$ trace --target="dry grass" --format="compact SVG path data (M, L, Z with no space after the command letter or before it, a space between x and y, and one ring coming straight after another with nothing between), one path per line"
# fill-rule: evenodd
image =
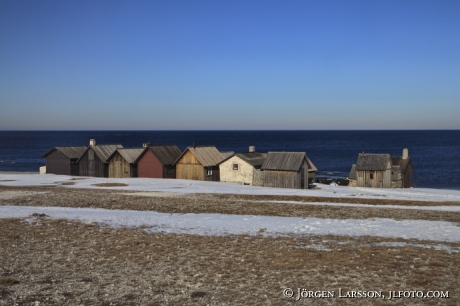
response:
M320 236L267 238L262 235L250 236L206 236L167 234L148 234L141 228L110 229L91 224L50 219L38 214L31 224L17 219L0 219L0 279L10 279L19 282L12 285L0 285L0 305L30 305L38 301L45 305L280 305L305 303L319 305L460 305L460 256L458 252L436 250L437 243L423 241L369 237L348 237ZM110 209L152 210L171 213L211 213L332 218L336 219L385 217L396 219L460 221L460 213L379 208L341 207L273 203L268 201L309 201L316 202L409 205L446 205L442 203L351 198L347 199L307 197L228 195L205 194L145 197L132 192L95 189L76 189L41 187L0 187L0 192L17 191L47 191L45 193L0 199L0 205L81 207L96 207ZM306 288L310 290L380 290L387 294L391 290L436 290L449 291L449 299L400 299L390 300L348 299L318 299L296 302L281 295L284 288ZM442 243L458 251L460 243ZM403 246L392 246L395 241Z
M90 186L105 187L125 187L130 185L123 183L96 183L98 184L93 184Z
M261 202L253 202L260 198L256 196L238 195L204 194L177 194L173 197L162 194L154 196L137 196L135 192L124 191L123 194L114 190L76 189L40 187L10 187L0 186L0 191L49 191L41 194L36 194L33 198L27 197L16 197L12 199L0 199L0 205L43 206L86 207L112 209L148 210L169 213L212 213L246 215L284 216L297 217L313 217L322 218L345 219L390 218L397 220L421 220L446 221L460 223L460 212L455 212L393 209L376 207L345 207L321 205L289 204L270 202L274 201L307 201L305 197L260 196ZM421 202L380 200L388 204L406 205L411 206ZM308 201L325 202L332 200L339 203L341 199L316 198L308 199ZM369 201L373 203L379 199L353 199L364 204ZM429 202L422 204L434 206L444 203ZM350 200L343 198L343 203Z
M0 305L10 305L14 301L21 303L46 300L46 305L110 305L197 305L283 305L294 303L294 299L287 299L282 296L283 288L307 288L311 290L380 290L387 294L391 290L438 290L449 291L450 299L407 299L378 301L366 299L316 299L307 302L317 305L408 305L458 305L460 301L460 254L419 247L399 247L379 246L383 242L408 242L401 239L386 239L371 237L340 237L328 236L263 238L263 236L235 236L215 237L168 234L149 234L141 229L113 229L63 220L41 219L34 224L24 223L17 219L2 219L0 223L2 230L0 256L0 274L19 280L19 284L10 287L6 297L0 300ZM460 247L450 242L451 247Z
M20 283L17 280L9 277L3 277L1 278L0 279L0 286L10 286Z

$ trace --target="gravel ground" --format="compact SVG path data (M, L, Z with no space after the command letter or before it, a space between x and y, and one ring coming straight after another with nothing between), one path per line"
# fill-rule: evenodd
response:
M459 251L436 249L437 244L432 242L370 237L344 237L324 236L296 237L230 236L220 237L166 234L148 234L141 228L129 228L115 229L65 220L53 220L37 215L28 221L19 219L0 219L0 305L284 305L288 304L345 305L460 305L460 256ZM324 218L361 218L378 217L400 219L438 220L460 222L460 213L431 211L403 211L397 209L328 207L256 202L252 200L293 200L292 197L260 197L204 194L184 195L158 193L153 195L103 190L79 190L56 187L0 187L0 205L53 206L148 210L175 213L201 212L264 215L297 216L312 216ZM388 300L389 290L449 291L449 298L400 298ZM297 301L297 288L334 291L335 298L308 298ZM343 295L349 290L381 291L385 298L338 298L340 287ZM282 297L285 288L292 288L295 294L293 298ZM460 248L459 243L443 243L455 250Z

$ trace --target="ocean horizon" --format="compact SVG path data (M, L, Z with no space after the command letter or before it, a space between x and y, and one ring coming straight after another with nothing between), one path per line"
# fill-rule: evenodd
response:
M53 131L45 130L39 131L17 130L15 131L0 131L0 171L25 172L38 172L39 167L45 165L45 160L39 157L55 146L87 146L90 139L96 139L97 144L121 144L125 147L141 147L143 143L150 142L154 144L175 144L182 150L191 145L214 145L221 151L247 152L250 146L255 146L257 152L281 151L304 151L318 169L318 177L344 178L348 176L352 164L356 162L359 153L385 153L400 157L403 149L407 147L414 166L413 181L414 187L460 190L460 130L153 130L67 130Z

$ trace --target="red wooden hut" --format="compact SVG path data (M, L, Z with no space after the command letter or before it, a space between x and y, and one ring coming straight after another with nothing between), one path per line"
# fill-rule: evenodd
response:
M145 148L144 152L140 154L139 158L134 162L138 164L137 165L138 177L159 178L176 178L176 170L173 164L177 158L181 155L181 151L179 149L176 145L150 145Z

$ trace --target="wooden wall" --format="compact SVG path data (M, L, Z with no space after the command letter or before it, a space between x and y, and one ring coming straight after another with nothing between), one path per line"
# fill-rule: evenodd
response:
M219 166L213 166L209 168L212 169L212 175L208 176L207 173L207 168L202 166L202 165L194 155L188 150L179 160L176 164L176 178L179 179L200 180L203 181L219 181L220 179L219 170Z
M412 186L411 179L412 181L412 175L413 169L411 165L410 164L407 168L406 172L402 179L403 181L403 188L411 188Z
M93 150L89 149L89 150L85 152L79 163L79 168L80 176L106 177L108 177L108 166L103 163L97 156Z
M46 172L49 173L63 175L78 175L78 173L76 174L72 174L71 167L70 159L67 156L55 149L54 151L47 155L46 160Z
M161 178L176 178L176 171L175 167L171 166L166 166L161 163L153 153L149 149L139 160L137 164L138 172L138 177Z
M383 188L391 188L391 169L388 169L384 171L357 171L357 186L360 187ZM371 173L374 176L371 179Z
M192 153L188 150L179 160L176 164L176 178L178 179L201 180L205 180L205 169Z
M301 187L301 177L300 172L288 171L264 170L264 186L269 187L283 188L287 188L300 189Z
M117 152L110 160L108 167L108 175L109 177L118 178L125 178L134 177L134 172L130 164Z

